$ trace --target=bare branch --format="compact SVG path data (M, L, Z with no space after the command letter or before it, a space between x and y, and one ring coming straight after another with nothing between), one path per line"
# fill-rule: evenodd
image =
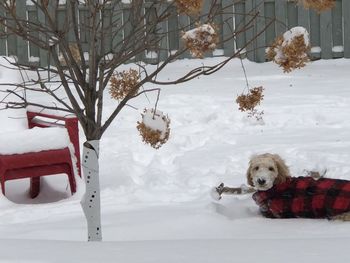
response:
M200 76L213 74L223 67L232 59L240 56L241 51L254 41L274 20L270 21L262 31L257 33L246 45L214 65L205 65L191 69L178 78L171 80L166 80L159 78L159 74L172 62L181 57L188 51L187 47L182 46L164 58L159 55L170 52L164 43L170 33L180 33L196 26L196 22L209 23L214 21L216 16L231 14L232 5L222 6L221 2L216 0L211 2L208 10L194 17L187 23L183 25L179 24L177 30L173 32L167 29L166 24L169 18L177 18L176 7L173 1L156 0L152 1L135 0L128 4L124 4L121 0L111 1L88 0L83 2L70 0L63 5L59 5L59 1L37 1L31 0L32 4L40 11L46 23L17 16L15 8L6 1L0 2L0 8L7 12L6 16L0 14L0 25L7 27L1 36L15 35L48 52L53 65L48 69L35 64L16 64L21 70L37 72L37 78L17 86L21 89L33 92L43 92L49 95L60 105L76 113L88 139L100 138L123 108L134 98L152 91L160 91L157 87L137 92L144 84L149 83L156 85L168 85L177 84L189 81ZM104 96L110 80L114 73L125 63L135 60L135 65L141 73L142 79L116 107L110 116L102 123ZM252 28L259 14L253 10L249 15L249 19L230 35L221 40L220 45L233 40L239 35ZM44 70L48 70L55 75L55 80L49 82L53 84L59 79L59 87L65 90L67 98L62 98L56 95L56 90L52 90L50 86L41 74ZM150 67L137 62L144 58L147 52L154 52L158 56L153 60L156 67ZM63 21L59 21L58 9L64 7L66 11ZM72 43L76 44L76 51L72 50Z

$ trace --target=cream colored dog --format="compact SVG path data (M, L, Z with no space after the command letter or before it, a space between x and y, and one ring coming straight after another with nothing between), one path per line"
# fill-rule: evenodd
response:
M270 189L274 184L278 184L284 182L290 175L289 169L285 163L279 155L275 154L266 153L259 155L255 155L251 158L247 172L247 179L248 185L253 187L259 191L264 191Z
M325 171L321 176L319 172L307 171L308 177L291 177L288 166L279 155L275 154L265 153L266 154L254 155L249 162L249 166L247 170L247 182L250 187L242 186L238 188L226 187L223 183L214 189L214 197L219 200L222 194L241 194L255 192L252 197L260 207L261 212L267 217L280 218L302 217L309 218L321 218L338 219L346 221L350 221L350 181L337 179L323 178Z

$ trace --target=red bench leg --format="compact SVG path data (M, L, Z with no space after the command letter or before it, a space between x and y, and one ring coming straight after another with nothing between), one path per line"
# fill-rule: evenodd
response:
M30 197L33 199L37 197L40 191L40 178L42 177L31 177L30 180Z
M1 187L3 195L5 195L5 181L3 180L1 180Z
M70 186L72 196L76 191L76 183L75 179L74 172L73 168L71 164L69 164L68 166L67 164L66 174L67 174Z
M3 165L0 165L0 174L1 188L3 195L5 195L5 172L3 168L4 167L1 167Z

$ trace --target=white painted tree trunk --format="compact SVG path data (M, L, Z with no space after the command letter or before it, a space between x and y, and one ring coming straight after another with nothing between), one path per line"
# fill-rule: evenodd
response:
M102 241L101 219L100 198L99 170L99 140L92 140L84 143L83 150L82 166L85 182L86 187L86 191L81 201L81 205L85 215L87 221L88 233L88 241Z

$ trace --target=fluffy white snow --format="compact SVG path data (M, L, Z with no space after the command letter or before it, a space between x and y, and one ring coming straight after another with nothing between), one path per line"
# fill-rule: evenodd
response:
M302 35L304 38L305 45L308 46L310 41L309 38L309 34L305 28L300 26L296 26L298 27L294 27L287 31L283 34L284 41L283 45L287 45L291 43L295 38Z
M30 105L31 106L26 107L27 111L32 112L45 114L50 115L67 118L73 118L77 117L75 115L68 112L65 112L57 110L43 108L38 106L34 106Z
M215 49L213 52L213 56L223 56L224 54L224 50L222 49Z
M158 53L154 51L150 51L146 52L146 58L151 59L157 59L158 57Z
M147 127L155 131L157 131L161 132L161 134L160 139L164 139L167 131L168 125L167 121L165 120L166 116L161 111L152 109L146 109L144 113L142 114L143 116L142 121L146 127Z
M312 61L303 69L285 75L277 65L270 63L258 64L243 60L251 86L263 86L265 97L260 107L264 112L264 124L257 123L239 111L235 99L246 87L244 75L238 60L233 61L215 75L198 78L192 82L163 88L158 107L166 112L171 120L171 137L167 143L157 150L143 144L136 127L141 109L154 107L157 93L138 98L130 104L139 110L129 107L124 109L102 139L100 151L101 188L103 232L105 243L86 243L86 223L79 203L83 193L81 181L78 179L78 193L71 197L66 178L62 176L51 176L42 179L42 191L36 200L27 199L28 181L24 179L6 182L7 198L0 196L0 262L97 262L219 262L347 262L350 258L347 247L350 242L350 222L304 219L273 220L262 217L250 195L238 196L225 196L218 203L210 197L211 188L223 182L227 185L238 186L246 182L245 174L251 154L268 152L280 154L287 162L294 176L303 175L305 169L327 170L328 177L350 179L350 96L349 81L350 59ZM195 66L217 62L220 58L201 60L183 60L173 63L159 76L159 80L173 79ZM0 111L1 132L25 130L25 111ZM106 94L105 105L105 118L116 106L115 101Z
M214 34L215 32L214 28L209 24L203 24L193 29L186 31L182 38L187 39L187 38L191 39L195 39L200 32L206 32L210 34Z
M335 46L332 48L332 52L344 52L344 47L342 46Z
M21 83L21 75L11 63L15 63L15 59L11 57L6 57L0 56L0 90L3 90L7 88L2 84L8 84Z
M39 57L31 56L30 56L28 60L28 61L33 63L40 62L40 58Z
M57 149L61 149L65 148L69 146L70 142L67 130L63 128L53 127L47 128L43 128L33 127L35 128L20 131L8 132L4 133L0 133L0 154L8 155L15 154L20 154L30 152L37 152L47 150Z
M321 47L317 46L311 48L311 53L320 53L322 51Z

